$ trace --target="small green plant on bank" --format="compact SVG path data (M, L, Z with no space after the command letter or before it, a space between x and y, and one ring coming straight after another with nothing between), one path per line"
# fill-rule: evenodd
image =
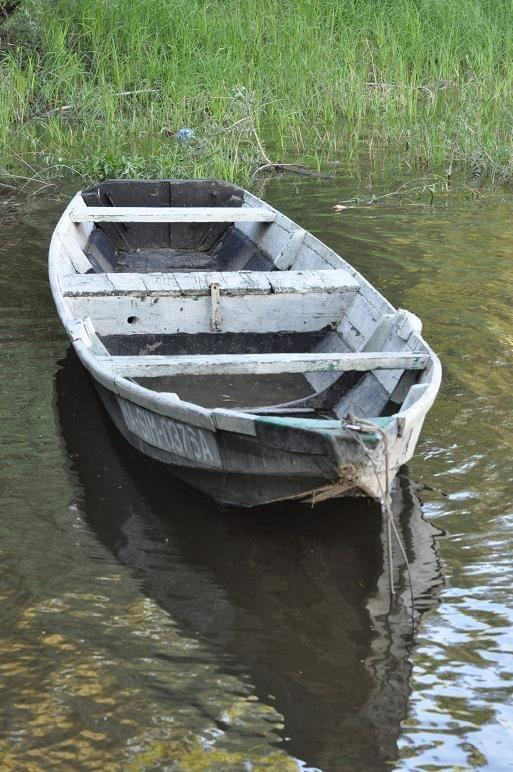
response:
M240 0L230 3L219 0L24 0L0 27L0 175L6 185L18 186L74 174L86 180L108 177L183 176L214 176L247 183L256 169L270 161L303 162L320 169L329 159L355 157L363 151L373 157L394 153L418 177L418 168L442 175L447 167L464 171L478 187L493 178L507 183L513 178L513 5L507 0L349 0L335 4L329 0ZM180 145L174 133L183 126L194 128L196 138Z

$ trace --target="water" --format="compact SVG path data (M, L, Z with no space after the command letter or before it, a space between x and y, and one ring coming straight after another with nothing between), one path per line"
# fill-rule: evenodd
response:
M315 510L289 505L257 513L221 512L183 490L138 457L111 428L88 381L70 354L51 302L46 279L46 245L66 194L30 203L6 202L0 205L2 272L0 287L1 390L0 475L3 625L0 641L0 757L4 769L246 769L266 763L269 768L367 769L504 768L513 765L512 650L513 510L511 490L513 317L512 290L513 200L505 196L399 206L394 199L333 213L330 206L353 195L370 197L369 181L340 172L334 182L289 178L270 182L265 197L350 259L396 305L410 309L423 318L426 336L443 360L445 384L426 423L417 454L396 495L395 510L414 570L416 645L412 642L410 607L404 567L396 565L399 594L390 610L379 513L371 504L324 504ZM395 190L402 180L385 171L372 177L372 193ZM434 529L421 522L415 491L420 488L425 514L446 535L433 541Z

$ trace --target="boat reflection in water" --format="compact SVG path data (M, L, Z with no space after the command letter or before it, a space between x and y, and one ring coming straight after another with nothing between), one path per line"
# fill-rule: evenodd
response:
M198 637L210 647L221 669L251 679L261 700L273 705L284 717L284 747L296 757L322 769L363 768L380 769L396 757L396 742L407 705L414 630L422 613L434 605L442 581L435 542L437 530L422 519L420 507L407 478L400 475L394 494L394 516L405 545L414 581L415 605L413 611L406 568L399 550L394 550L395 598L391 601L380 510L368 499L324 502L312 508L290 503L252 510L221 510L185 490L123 441L106 416L89 379L71 351L57 375L57 403L59 418L83 516L99 538L123 564L137 572L143 592L156 601L187 634Z

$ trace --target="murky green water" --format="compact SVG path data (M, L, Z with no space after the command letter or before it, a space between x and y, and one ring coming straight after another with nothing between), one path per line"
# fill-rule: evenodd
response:
M512 654L513 514L512 476L513 248L513 200L507 197L400 207L394 200L333 213L330 206L352 195L369 196L368 182L341 174L332 182L288 178L268 184L266 198L348 257L392 302L423 317L426 336L444 361L444 384L396 503L417 580L416 647L412 643L405 584L389 613L378 511L368 504L328 504L314 511L289 505L254 514L218 511L186 492L137 456L111 429L90 384L69 352L46 286L46 245L64 199L0 204L2 275L0 282L1 393L0 476L3 623L0 642L0 756L2 769L208 769L293 768L345 769L506 767L513 764ZM448 533L433 546L433 532L421 524L411 481L423 487L424 513ZM373 179L373 193L396 189L397 179Z

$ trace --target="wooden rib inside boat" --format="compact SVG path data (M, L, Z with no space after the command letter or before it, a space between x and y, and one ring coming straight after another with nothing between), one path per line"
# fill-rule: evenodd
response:
M50 279L57 308L80 359L92 375L108 411L126 438L142 451L168 465L173 473L221 503L251 505L283 498L315 499L356 492L382 498L384 482L411 456L425 415L435 397L440 381L440 363L421 337L421 322L408 311L394 309L348 262L279 212L237 186L217 181L108 181L76 194L56 227L50 250ZM354 435L359 425L366 444L376 455L371 464ZM355 420L374 422L375 434Z

